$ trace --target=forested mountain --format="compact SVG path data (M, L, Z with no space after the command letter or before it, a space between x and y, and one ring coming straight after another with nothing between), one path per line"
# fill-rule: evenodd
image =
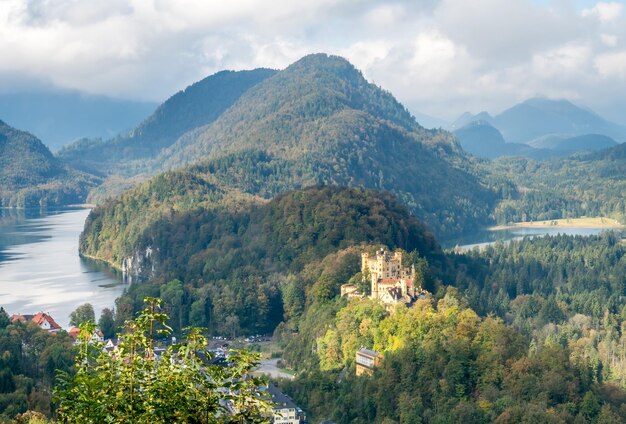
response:
M308 151L317 152L331 144L341 142L346 130L354 130L352 143L358 141L355 123L365 125L364 120L369 119L387 127L393 126L408 132L414 131L426 141L431 139L432 135L419 126L409 112L388 93L367 82L359 71L342 57L313 54L301 59L246 93L211 126L183 137L160 157L167 167L180 166L195 162L204 157L212 157L229 152L253 149L264 149L269 152L284 151L284 157L296 156ZM361 132L367 132L369 125Z
M59 154L63 158L76 167L103 174L114 172L123 174L132 173L134 168L127 169L128 162L141 158L148 158L158 155L162 149L171 145L185 132L211 123L229 107L248 89L277 72L269 69L256 69L249 71L221 71L189 86L171 97L158 107L155 112L129 133L106 141L85 139L63 149Z
M95 138L99 137L106 138L112 137L119 133L130 129L154 111L157 105L151 102L144 102L114 99L102 96L90 95L64 90L32 89L28 92L6 93L0 94L0 116L13 127L26 129L43 141L52 151L56 151L63 146L85 137Z
M5 207L50 206L74 203L83 203L89 190L97 184L98 180L92 176L74 170L64 164L54 156L42 142L31 134L15 129L0 121L0 205Z
M129 317L132 311L140 309L145 295L161 296L172 305L171 315L177 317L175 327L179 329L189 324L205 326L220 334L236 334L246 332L272 331L293 305L283 306L282 291L289 285L300 294L300 302L304 302L304 294L316 280L317 268L324 269L323 260L330 255L340 255L335 260L351 260L350 272L354 273L356 252L350 248L365 243L378 243L414 251L436 263L441 262L443 254L431 234L391 195L368 190L330 187L315 187L280 195L268 202L254 201L249 197L227 193L205 180L194 179L185 173L168 173L104 206L94 209L87 220L80 246L82 254L107 260L131 274L137 274L151 281L132 285L116 306L120 321ZM172 189L198 194L198 201L183 205L172 203L166 195ZM338 293L337 281L350 277L342 274L338 280L328 281L318 288L332 298ZM141 210L141 217L134 216L137 210ZM124 231L128 236L116 235Z
M545 220L563 218L572 218L584 216L602 216L611 217L623 222L626 218L626 200L624 196L626 192L626 143L611 148L592 153L580 154L557 160L540 161L524 158L502 158L485 165L485 171L498 181L512 181L518 189L504 193L504 200L497 206L494 216L499 223L514 222L530 220Z
M369 187L393 191L440 236L464 231L488 220L489 210L495 199L494 194L484 187L471 172L473 166L448 132L438 130L425 130L392 95L367 82L358 70L342 58L319 54L308 56L253 87L211 125L187 133L160 155L156 167L175 168L197 162L196 172L219 172L221 179L251 194L270 197L284 191L317 184L332 184Z

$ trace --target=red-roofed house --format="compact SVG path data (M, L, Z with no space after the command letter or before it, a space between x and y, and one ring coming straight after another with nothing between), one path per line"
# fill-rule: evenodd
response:
M43 312L39 312L34 315L27 315L15 314L11 316L11 322L20 321L25 322L29 321L33 322L41 328L50 332L53 333L61 330L61 326L57 324L55 320L49 315Z
M104 342L104 339L102 331L100 329L96 329L90 340L90 343L99 342ZM68 330L68 334L76 341L77 340L80 333L80 328L76 327L72 327Z

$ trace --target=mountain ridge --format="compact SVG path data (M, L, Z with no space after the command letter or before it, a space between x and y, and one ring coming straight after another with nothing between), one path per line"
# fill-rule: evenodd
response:
M83 140L66 147L59 152L59 156L78 168L104 175L113 173L130 174L143 172L142 161L157 155L161 149L166 148L186 132L211 123L229 107L248 89L276 72L270 69L260 68L247 71L220 71L192 84L168 98L150 115L129 132L108 140Z
M27 132L16 129L0 120L0 206L7 207L26 207L59 206L84 202L89 190L96 185L98 179L90 175L79 172L71 168L55 157L45 145L35 136Z

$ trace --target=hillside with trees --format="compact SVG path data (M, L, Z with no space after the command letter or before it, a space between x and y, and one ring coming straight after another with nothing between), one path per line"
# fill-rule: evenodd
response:
M494 211L494 217L498 223L565 218L574 218L584 216L601 216L614 218L622 222L626 221L626 200L623 195L626 191L626 143L594 153L581 154L562 159L556 159L542 162L524 158L502 158L490 163L483 163L486 177L495 186L502 187L503 199ZM514 184L511 188L509 181Z
M393 96L365 80L360 72L342 58L319 54L308 56L251 88L212 124L185 134L172 146L164 150L154 164L157 169L173 169L195 163L193 172L220 174L219 179L250 194L269 198L283 192L317 184L332 184L380 189L393 192L440 236L462 232L489 221L489 211L495 200L495 194L481 184L474 171L475 165L462 151L449 133L441 130L425 130ZM435 186L438 195L432 195Z
M626 418L625 335L626 316L624 307L626 248L613 234L588 238L563 236L527 239L473 251L466 255L447 255L445 267L433 266L430 259L420 278L433 294L409 307L399 306L391 313L378 303L370 300L318 296L314 291L307 294L303 309L278 327L275 334L282 346L287 363L298 371L298 378L281 384L316 420L329 419L339 423L402 422L623 422ZM369 376L355 376L355 353L362 346L383 354L381 365Z
M84 203L90 189L94 187L100 181L96 177L74 170L55 157L41 141L29 133L15 129L0 121L0 207L37 207Z
M163 204L166 214L144 229L134 226L126 230L137 237L135 243L108 244L108 235L125 222L130 212L142 205L121 200L106 208L96 208L89 217L80 244L82 254L107 259L116 265L149 280L129 287L129 292L119 299L117 307L118 320L127 318L141 307L143 296L161 296L171 307L170 315L177 318L174 328L180 329L189 324L204 326L219 334L234 334L272 331L283 318L284 310L282 291L291 284L302 296L310 287L304 281L316 282L307 275L317 269L329 255L338 255L344 261L357 255L351 248L362 243L380 243L411 251L416 250L436 263L441 262L442 253L432 234L391 195L367 190L329 187L316 187L292 192L278 196L269 202L241 202L214 189L213 208L197 207L179 213ZM330 297L339 291L335 282L327 282L324 289ZM160 200L150 198L154 205L160 205ZM199 185L208 191L213 188Z
M256 69L248 71L221 71L191 85L172 96L157 108L156 111L130 132L105 141L101 140L84 139L66 147L59 152L59 156L77 168L102 175L113 173L127 175L144 171L141 163L134 162L141 158L150 158L158 155L161 150L171 145L183 134L191 130L210 124L238 99L248 89L277 72L269 69Z

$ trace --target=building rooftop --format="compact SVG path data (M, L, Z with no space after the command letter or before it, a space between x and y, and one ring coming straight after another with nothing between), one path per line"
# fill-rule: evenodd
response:
M273 384L269 383L267 389L268 394L270 395L274 404L274 409L290 408L299 409L292 399L288 396L282 392Z
M380 354L378 352L368 349L364 348L360 348L358 351L358 353L362 353L373 357L378 357Z

